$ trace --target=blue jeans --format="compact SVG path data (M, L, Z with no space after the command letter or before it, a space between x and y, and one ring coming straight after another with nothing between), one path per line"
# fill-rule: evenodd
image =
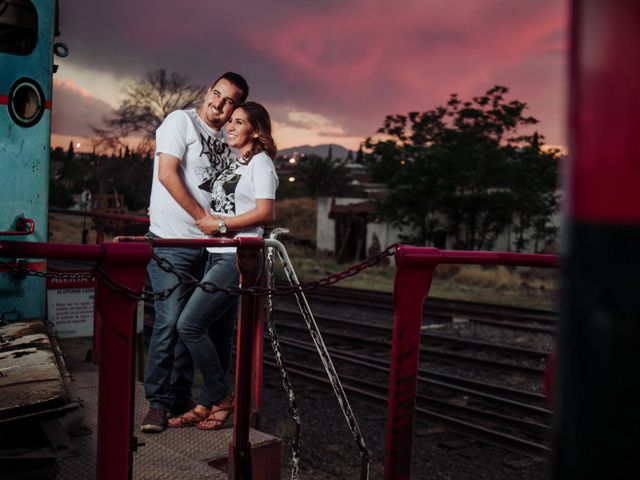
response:
M177 329L180 338L189 351L193 360L203 377L203 383L200 393L199 404L209 407L222 401L229 395L230 391L227 375L230 366L239 296L220 292L207 293L198 288L190 297L178 320ZM239 274L237 270L235 253L210 253L203 281L210 282L220 287L226 288L239 285Z
M151 407L176 412L181 412L190 408L194 372L192 358L185 346L179 339L176 328L179 317L191 293L187 287L180 285L167 299L155 301L155 319L149 347L144 383L146 397ZM159 248L154 251L160 257L165 258L179 270L190 274L197 278L201 278L206 258L206 250L191 248ZM176 276L160 268L155 260L152 260L147 269L154 292L160 292L175 285L178 281Z

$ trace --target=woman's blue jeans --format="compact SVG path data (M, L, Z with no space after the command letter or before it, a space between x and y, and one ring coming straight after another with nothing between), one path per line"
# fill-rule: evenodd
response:
M234 332L239 299L238 295L233 295L217 291L209 294L198 287L193 293L181 313L177 323L177 330L181 340L189 351L195 364L202 374L203 380L199 403L208 407L219 403L229 395L230 389L227 377L231 361ZM222 288L235 287L239 286L239 275L236 265L236 253L210 253L202 282L210 282Z

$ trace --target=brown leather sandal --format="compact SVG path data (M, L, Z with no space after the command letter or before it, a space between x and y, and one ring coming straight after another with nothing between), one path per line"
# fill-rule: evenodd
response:
M201 430L214 430L221 429L226 423L234 409L233 398L233 393L221 404L217 405L213 405L208 416L197 423L196 427Z
M173 418L169 419L167 425L172 428L176 428L187 427L197 425L201 422L206 420L210 414L210 410L208 409L202 412L196 411L195 407L190 410L180 415Z

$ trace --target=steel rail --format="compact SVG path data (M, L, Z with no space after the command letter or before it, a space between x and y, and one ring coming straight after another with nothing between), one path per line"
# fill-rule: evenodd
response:
M476 323L496 327L535 333L555 335L556 331L556 324L555 319L529 316L516 318L516 320L511 320L503 312L488 310L483 314L477 310L459 309L454 301L441 301L452 305L439 310L428 303L433 299L427 298L423 315L424 321L430 325L452 322L455 318L462 318L471 323ZM341 295L336 296L320 294L315 296L315 300L320 300L345 303L346 304L392 312L391 299L382 303L377 296L377 292L369 292L376 296L363 295L369 300L360 300ZM342 290L338 287L325 287L337 291Z
M522 321L543 323L553 325L557 324L556 311L508 306L429 297L425 300L424 311L426 316L433 314L441 316L459 314L478 316L488 315L500 317L514 317ZM309 295L310 299L327 298L344 300L344 302L362 306L370 306L379 305L385 309L392 310L392 293L335 286L328 286L316 289Z
M451 361L465 364L476 367L484 367L492 369L538 377L543 377L545 370L542 368L517 365L508 363L480 358L439 350L431 346L428 346L421 349L429 359L437 359ZM348 335L324 329L323 334L325 337L329 337L348 342L355 343L372 345L376 347L384 347L390 349L392 343L386 340L374 339L353 335ZM296 324L278 322L278 327L298 331L304 331L304 328Z
M543 396L524 391L482 382L455 377L431 371L419 369L418 382L426 387L430 386L447 389L466 395L470 395L517 410L527 415L549 420L551 413L547 408L542 407L537 403L544 400ZM328 350L334 358L353 364L366 367L370 370L376 370L388 376L389 372L389 362L332 348ZM286 337L280 337L281 344L301 350L312 352L310 345L306 342ZM533 404L521 400L522 396L534 400ZM451 378L455 382L466 383L467 386L451 383ZM498 396L499 392L505 396Z
M441 342L457 346L462 343L467 346L485 350L493 350L515 355L524 355L539 358L545 358L549 355L549 351L535 349L523 347L512 347L508 345L498 344L485 341L425 332L421 333L422 341L428 343L431 341ZM379 325L325 315L315 315L316 319L339 326L343 326L355 327L360 331L364 330L375 331L386 334L390 336L392 332L393 328L383 325ZM292 315L299 315L299 311L285 308L276 307L274 311Z
M423 394L419 394L415 397L423 406L438 407L435 409L452 413L457 413L465 417L466 421L475 421L479 422L492 421L498 426L510 428L527 428L540 430L549 435L552 429L549 425L537 422L526 418L507 415L490 410L484 410L474 406L463 405L428 395ZM342 373L341 377L347 381L347 385L376 394L383 395L388 395L388 385L377 383ZM305 371L310 375L321 375L322 371L316 367L307 365L297 364L296 369ZM276 366L272 361L267 360L268 366Z
M519 330L534 333L555 335L557 330L555 326L552 327L536 325L529 325L505 320L474 317L466 317L469 322L500 328L504 328L512 330Z
M437 412L417 406L415 410L418 419L445 428L449 431L463 435L525 455L533 457L547 459L551 449L545 445L521 438L483 426L475 424ZM387 407L388 398L345 383L344 389L352 395L365 401L378 404ZM290 372L317 384L327 385L328 381L321 377L309 373L297 368L289 367ZM276 364L266 360L265 364L271 366Z

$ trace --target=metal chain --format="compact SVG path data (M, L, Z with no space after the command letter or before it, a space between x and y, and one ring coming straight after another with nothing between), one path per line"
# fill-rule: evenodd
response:
M49 279L70 280L85 280L89 279L94 280L97 276L97 269L93 268L88 272L54 272L29 269L25 268L23 262L19 262L15 264L5 263L0 263L0 274L4 271L17 275L25 275Z
M317 351L335 395L351 433L356 442L361 458L360 480L368 480L370 468L370 454L367 448L365 441L338 375L307 300L302 290L294 292L302 316ZM286 251L280 242L276 242L278 246L276 252L281 262L288 280L293 285L300 284Z
M291 472L290 476L291 480L297 480L299 476L301 421L295 395L291 381L282 352L273 319L273 295L267 295L265 305L265 323L273 352L280 375L282 384L288 401L289 412L294 422L295 426L292 438L291 453ZM274 280L274 248L268 246L265 261L266 283L268 287L273 286ZM275 230L271 233L270 238L275 239L279 231Z
M319 280L304 283L284 285L275 287L270 286L266 287L221 287L211 282L202 282L189 274L178 270L167 260L158 256L154 253L154 259L162 269L177 276L183 284L200 288L206 292L213 292L222 291L228 294L233 295L249 294L250 295L284 295L312 290L321 287L333 285L345 279L356 275L366 269L379 264L384 258L394 255L399 244L396 243L389 246L381 252L375 255L369 257L362 262L354 265L341 272L329 275Z
M354 276L364 270L380 263L384 258L394 255L399 243L391 245L376 255L370 256L362 262L354 265L341 272L335 273L316 281L278 286L258 287L242 287L238 286L222 287L212 282L202 281L191 275L178 269L168 259L158 256L154 250L153 259L161 269L176 276L180 281L171 287L158 292L147 290L138 291L121 284L112 278L100 265L94 266L90 272L80 273L76 272L72 273L43 271L28 269L18 264L0 263L0 272L4 270L15 274L57 279L76 280L91 278L99 278L111 289L137 300L150 301L161 301L166 299L178 288L183 285L193 288L200 288L207 293L224 292L230 295L239 295L246 294L258 296L263 295L284 295L312 290L321 287L333 285L346 278ZM153 248L153 240L148 238L149 242Z

